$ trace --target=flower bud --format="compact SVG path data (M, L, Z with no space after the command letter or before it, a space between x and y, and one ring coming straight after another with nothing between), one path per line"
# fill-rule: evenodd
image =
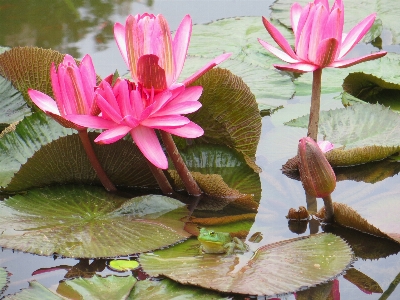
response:
M331 166L327 160L324 154L316 142L312 138L306 137L301 139L300 139L298 148L299 166L300 178L306 193L312 196L323 198L329 196L335 188L336 184L336 176Z

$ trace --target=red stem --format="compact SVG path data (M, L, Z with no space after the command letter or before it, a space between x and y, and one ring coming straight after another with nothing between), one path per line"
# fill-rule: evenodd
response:
M85 150L89 160L93 167L99 179L104 187L107 191L112 192L117 191L116 187L113 184L108 177L97 158L90 140L86 129L82 129L84 130L78 130L78 133L83 146Z
M171 134L164 131L160 130L161 136L167 151L173 163L178 174L183 182L188 194L195 196L198 196L202 194L201 190L188 169L181 156L179 153L177 148L172 138Z
M149 161L146 159L147 162L149 167L159 186L163 194L168 195L172 194L173 192L173 190L170 184L163 171L159 168L155 166Z
M310 115L309 120L308 131L307 136L311 137L315 141L317 141L318 129L319 118L320 108L321 86L322 72L322 68L319 68L313 72L312 96L311 99Z

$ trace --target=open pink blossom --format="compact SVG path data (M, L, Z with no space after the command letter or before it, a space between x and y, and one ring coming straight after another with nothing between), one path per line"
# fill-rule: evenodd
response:
M277 69L286 71L299 72L311 72L321 68L330 67L345 68L366 61L376 59L387 54L383 51L360 57L351 59L343 59L348 52L361 40L368 31L374 22L376 14L371 14L355 26L348 34L343 33L344 13L344 6L342 0L336 0L330 10L328 0L315 0L303 7L298 3L294 3L291 8L291 22L295 37L295 50L292 49L288 42L278 30L264 17L262 19L265 27L275 41L283 51L279 50L263 40L258 39L262 46L276 56L289 64L287 65L274 65Z
M135 16L129 15L126 20L125 26L116 22L114 29L114 35L120 51L126 63L130 70L133 81L137 84L141 83L144 88L149 89L154 89L156 93L163 90L175 88L179 76L183 68L186 57L192 30L192 21L190 16L186 15L183 19L173 38L172 38L168 24L162 14L156 15L146 13L142 15L138 14ZM205 66L187 79L182 83L186 86L194 81L203 74L229 57L231 53L227 53L219 56L210 62Z
M55 101L47 95L37 90L28 89L28 93L33 102L43 111L65 127L81 130L85 128L70 121L65 118L67 114L97 115L101 112L94 101L96 82L96 75L91 57L87 54L82 60L79 67L71 56L66 54L57 71L53 62L50 70L52 87L55 99Z
M198 86L188 87L180 86L173 90L167 90L157 93L148 90L127 80L118 79L114 86L110 86L109 79L104 79L96 91L95 99L102 112L100 116L78 115L69 115L67 119L82 126L106 130L94 140L98 143L107 144L115 142L122 138L129 132L135 143L147 159L157 167L164 169L168 168L168 162L154 129L159 129L175 135L187 138L195 138L201 136L204 132L202 128L181 114L192 113L200 108L201 104L198 100L202 92L202 87Z

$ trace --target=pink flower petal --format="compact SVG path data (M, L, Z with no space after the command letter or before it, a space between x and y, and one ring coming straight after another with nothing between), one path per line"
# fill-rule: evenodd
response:
M368 31L373 24L376 16L375 12L367 17L355 26L346 36L345 40L343 41L339 57L340 58L344 57L364 36Z
M298 25L303 8L302 8L300 4L296 2L291 7L291 24L293 31L296 37Z
M386 55L387 53L386 51L382 51L380 52L379 52L364 56L356 58L345 60L339 60L332 63L327 67L341 68L344 68L352 66L357 64L363 62L376 59L382 57Z
M188 78L183 81L183 84L186 86L190 85L193 82L215 66L221 63L227 59L231 56L231 53L225 53L215 58L202 68Z
M318 69L319 67L319 66L311 64L303 63L294 63L296 64L282 65L274 65L274 67L282 71L297 72L297 73L312 72Z
M168 161L163 151L159 141L156 134L153 129L142 126L138 126L130 131L133 139L135 143L146 158L153 164L157 167L163 169L168 169Z
M331 142L327 141L318 141L317 143L319 147L324 153L328 152L334 148L334 146Z
M110 144L115 142L119 140L125 136L131 129L130 127L126 126L118 126L107 130L103 132L94 140L96 143L103 144Z
M297 28L295 36L295 49L299 48L298 47L299 40L301 36L302 32L308 18L308 14L309 15L312 3L308 3L302 10L298 21Z
M79 114L77 115L67 115L65 118L70 121L81 126L89 128L102 129L109 129L115 127L117 124L114 122L103 118L98 116L85 115L81 115Z
M168 116L151 117L141 121L141 125L152 128L167 127L177 127L185 125L189 123L190 121L187 117L176 115L166 115Z
M316 9L313 18L313 23L311 27L310 34L309 44L308 49L308 60L318 65L317 60L321 60L318 56L318 52L323 35L325 26L329 16L328 8L321 4L316 6Z
M107 117L113 121L118 124L122 122L123 117L120 112L120 111L116 109L113 105L110 105L109 101L111 97L108 97L107 100L103 98L100 94L96 94L95 99L96 102L103 114L107 115Z
M125 62L129 69L129 60L128 60L126 44L125 39L125 26L119 23L116 23L114 26L114 37L115 39L120 52Z
M171 134L186 138L196 138L202 136L204 133L204 131L200 126L193 122L191 122L181 127L173 128L159 128Z
M183 68L186 57L192 30L192 21L190 15L186 15L181 22L175 34L173 41L173 50L175 69L173 81L175 82L178 78Z
M174 97L174 95L172 96L172 100L168 101L167 105L170 106L175 105L179 103L182 103L190 101L197 101L200 97L202 93L203 89L202 86L191 86L182 91Z
M331 38L321 41L318 47L315 63L317 65L321 67L325 67L329 65L334 61L337 56L337 52L339 52L339 42L334 38Z
M264 41L260 39L258 39L259 43L267 50L282 60L289 63L296 63L300 61L295 59L294 59L290 56L284 52L276 48Z
M288 42L275 26L274 26L264 17L262 17L262 20L265 27L275 41L284 52L293 59L296 60L298 59L297 55L296 55Z
M161 110L151 116L153 119L153 117L169 115L175 115L188 114L197 111L202 105L200 102L196 101L186 101L186 102L174 104L168 104Z
M59 111L56 103L52 98L45 94L39 91L31 89L28 89L28 93L31 99L41 110L45 112L49 112L56 115L61 115Z

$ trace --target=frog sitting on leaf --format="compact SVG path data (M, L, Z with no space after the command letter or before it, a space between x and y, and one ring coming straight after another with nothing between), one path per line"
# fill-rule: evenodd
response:
M220 254L225 253L226 255L230 255L236 252L244 252L248 250L248 246L236 237L232 237L229 233L220 232L216 232L212 230L209 230L205 228L201 228L198 238L201 244L199 249L204 253L211 254Z

